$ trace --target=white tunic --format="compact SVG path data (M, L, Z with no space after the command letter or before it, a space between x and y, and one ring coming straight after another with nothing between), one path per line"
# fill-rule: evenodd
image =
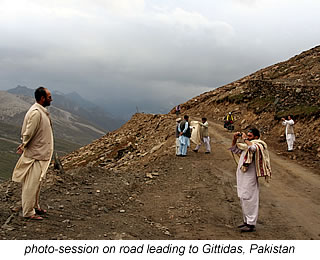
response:
M289 151L293 150L293 145L295 140L295 136L293 132L293 131L292 129L292 133L288 133L288 129L291 127L292 128L294 124L294 122L291 118L290 120L286 120L281 123L285 126L286 126L286 130L285 131L286 137L288 148Z
M259 202L259 185L254 160L249 166L247 172L242 172L241 167L244 161L245 151L241 150L234 145L230 150L234 153L241 154L238 165L236 174L237 178L237 192L240 199L243 215L243 221L248 224L252 225L256 225L257 220L258 216ZM252 152L256 151L255 145L249 146L249 148Z

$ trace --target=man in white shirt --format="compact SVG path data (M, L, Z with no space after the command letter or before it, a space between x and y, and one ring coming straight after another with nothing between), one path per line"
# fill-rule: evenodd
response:
M285 131L286 137L288 148L288 152L292 152L293 150L293 145L295 140L295 136L293 128L294 122L291 117L292 116L288 116L288 117L287 121L285 118L280 119L284 122L281 123L285 126L286 126L286 130Z
M258 129L252 127L247 134L238 132L234 134L232 142L231 152L241 155L239 161L236 174L237 182L237 192L241 204L243 216L243 223L237 227L241 228L241 232L251 232L255 231L255 227L258 219L259 203L259 186L258 177L265 177L267 181L271 176L271 170L269 154L266 143L260 139L260 133ZM243 143L236 142L241 136L243 140Z

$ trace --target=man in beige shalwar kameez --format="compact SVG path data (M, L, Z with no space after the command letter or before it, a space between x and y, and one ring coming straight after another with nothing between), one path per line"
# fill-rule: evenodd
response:
M206 152L204 153L208 154L211 152L210 139L208 129L209 125L207 119L208 118L203 117L202 120L202 122L198 122L198 123L200 127L200 138L201 142L197 144L196 148L192 151L197 152L198 152L202 144L203 143L204 143L206 148Z
M22 143L18 148L17 153L21 154L21 155L13 171L12 181L23 183L22 184L22 209L23 217L38 220L43 220L39 215L46 214L46 210L40 208L39 202L40 188L42 180L45 176L50 163L53 152L53 137L51 121L47 110L45 107L49 106L52 100L51 94L49 90L43 87L39 87L35 92L36 103L28 110L24 119L21 133Z

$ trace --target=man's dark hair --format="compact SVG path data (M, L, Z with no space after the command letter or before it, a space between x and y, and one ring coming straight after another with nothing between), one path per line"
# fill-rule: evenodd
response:
M184 115L184 119L187 120L189 119L189 116L188 115Z
M207 121L207 118L203 117L202 119L203 121Z
M255 128L251 128L251 130L250 128L248 132L250 132L256 137L260 138L260 134L259 130Z
M35 96L36 101L40 101L42 96L46 98L47 96L46 92L44 87L40 86L42 87L39 87L36 89L34 94Z

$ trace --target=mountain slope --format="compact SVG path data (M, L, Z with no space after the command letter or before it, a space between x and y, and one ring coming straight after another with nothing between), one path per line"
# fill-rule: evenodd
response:
M65 94L56 91L52 91L53 103L51 104L55 107L71 113L87 121L92 125L94 125L98 128L102 129L105 131L111 131L116 129L120 127L125 121L118 119L120 120L114 118L97 105L83 98L76 92ZM16 86L18 87L8 90L7 92L17 95L22 96L34 97L34 90L23 86Z
M54 133L57 138L65 139L82 145L88 143L97 138L105 134L105 131L84 119L67 111L63 110L52 105L53 106L48 107L53 124ZM26 112L34 102L34 98L29 97L27 96L15 95L4 91L0 91L0 121L16 126L21 127L24 117ZM20 138L18 135L16 138Z
M17 126L5 123L0 120L0 179L8 179L11 177L12 171L19 157L16 153L16 149L20 143L20 136L21 126ZM60 157L67 154L77 149L82 145L75 143L71 142L65 139L55 138L55 150Z
M236 119L235 125L238 130L242 130L246 129L250 126L255 126L276 145L283 141L284 127L281 125L280 118L288 115L292 115L296 121L295 130L297 139L295 145L297 149L318 158L320 157L320 131L319 127L320 121L320 51L320 45L293 57L288 60L260 70L250 75L212 91L200 95L181 105L182 109L182 113L188 113L192 115L203 116L203 115L221 122L229 110L234 112ZM170 112L174 114L174 109Z
M42 205L46 205L49 211L47 218L42 223L22 222L17 213L12 214L9 208L15 206L20 199L17 185L7 182L0 184L0 190L3 195L0 205L0 221L4 222L12 215L11 223L0 232L2 239L165 239L246 239L254 240L277 239L319 239L320 222L319 217L320 158L319 139L319 61L320 48L316 47L289 60L261 70L248 76L212 91L200 95L181 105L183 114L188 114L192 120L199 120L203 115L209 118L212 153L208 155L203 152L193 153L189 150L187 157L175 157L175 118L174 111L165 115L136 114L122 127L63 157L64 175L50 168L42 195ZM236 166L229 150L233 134L223 128L223 117L229 111L234 111L236 118L236 130L244 131L251 126L257 126L262 132L262 139L266 141L270 149L273 177L269 185L260 180L261 196L261 204L257 232L242 235L236 227L242 221L242 217L235 186L235 176ZM279 117L295 111L297 140L295 153L287 153L285 140L283 138L284 128L280 123Z

